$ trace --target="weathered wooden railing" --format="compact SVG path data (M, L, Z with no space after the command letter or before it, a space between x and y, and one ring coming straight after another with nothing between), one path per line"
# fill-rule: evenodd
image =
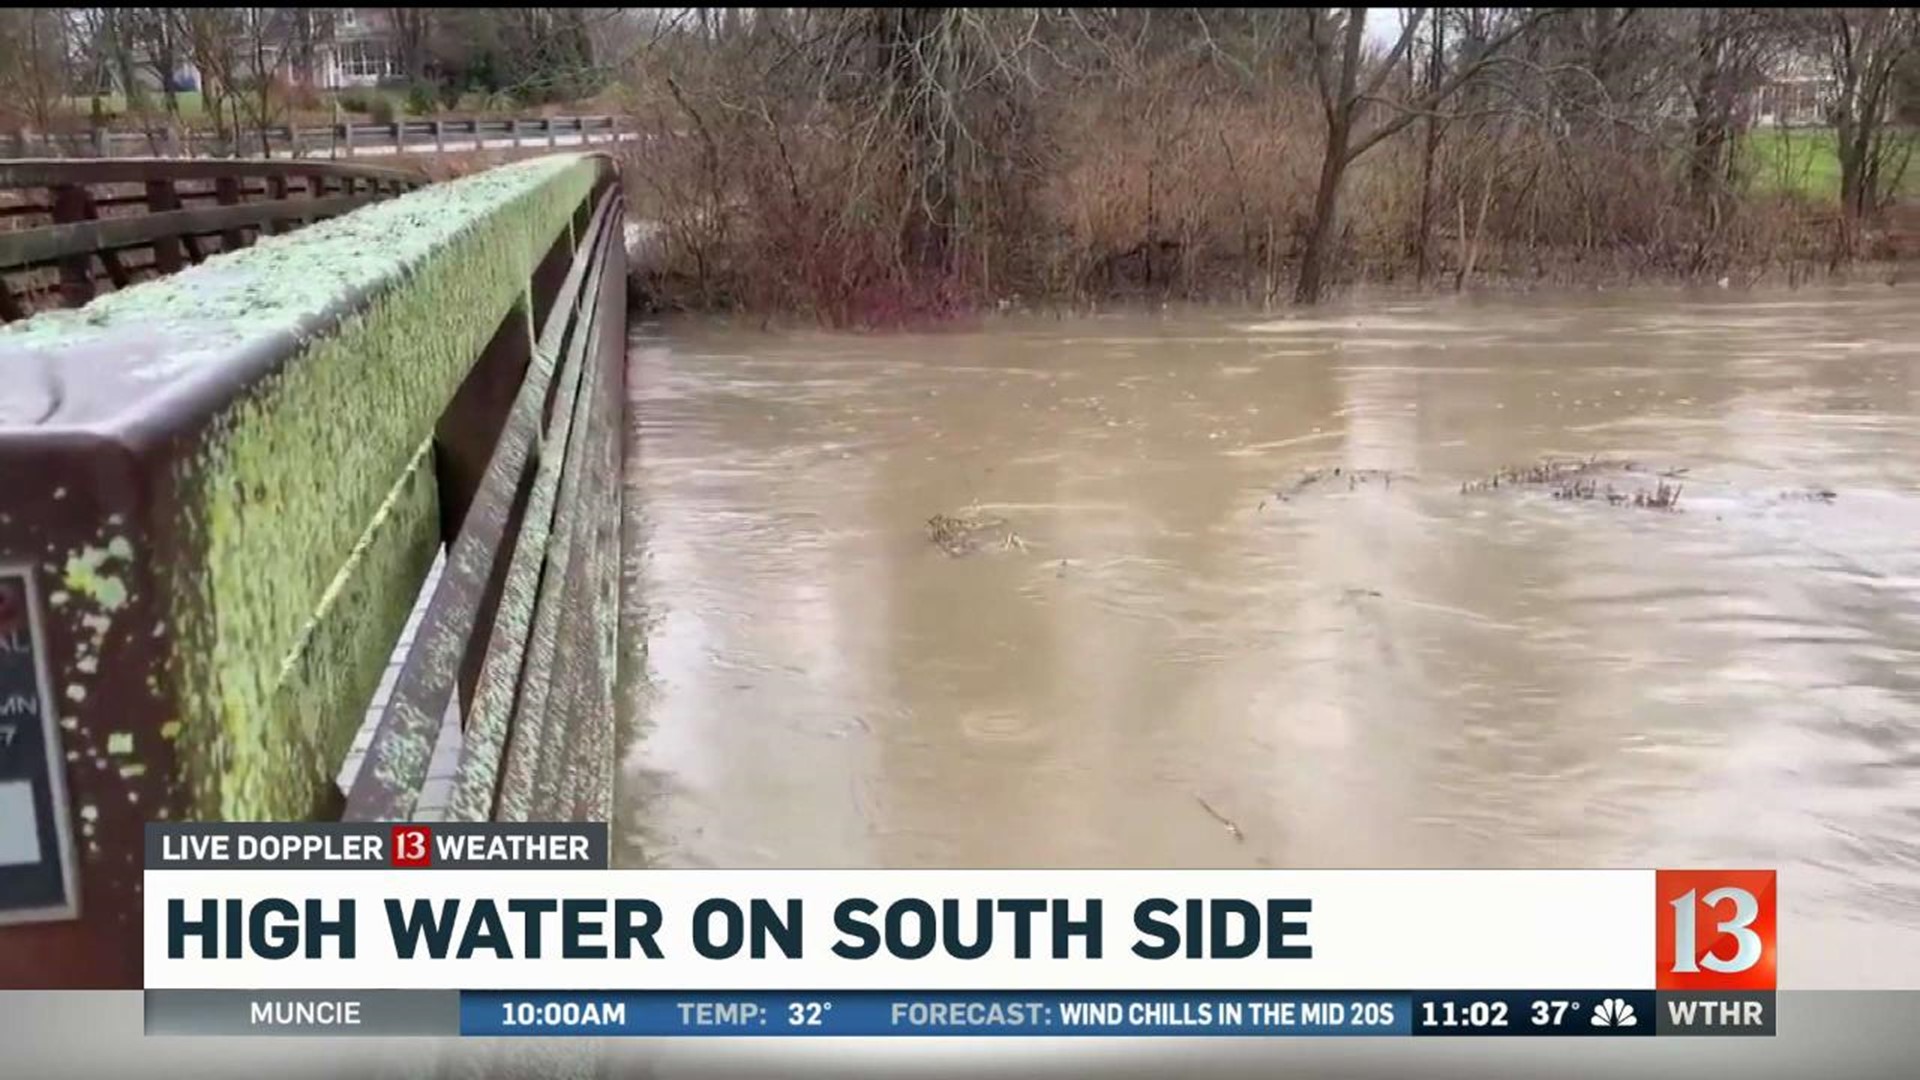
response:
M0 320L11 322L46 307L77 307L93 299L104 281L117 289L197 263L212 254L248 246L260 235L291 230L421 186L425 179L414 173L324 162L182 161L139 159L0 161L0 246Z
M573 116L565 117L412 119L300 126L278 125L244 132L236 139L220 139L205 131L163 129L119 132L102 128L84 132L36 133L17 131L0 139L0 147L15 157L38 156L104 157L148 155L171 157L347 156L366 151L412 153L472 149L478 146L570 146L619 141L629 137L614 116Z
M625 300L620 185L609 157L583 154L543 158L424 188L67 311L49 312L0 331L0 702L15 701L0 759L0 853L0 949L0 986L138 986L142 824L148 820L411 819L436 741L452 739L458 763L449 815L464 819L605 819L611 796ZM446 558L362 766L344 792L335 778L437 555Z

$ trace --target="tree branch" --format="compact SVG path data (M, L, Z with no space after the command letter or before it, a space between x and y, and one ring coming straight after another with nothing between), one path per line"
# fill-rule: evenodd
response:
M1370 148L1403 129L1420 116L1430 112L1500 58L1499 54L1510 44L1548 18L1563 14L1566 9L1543 9L1535 12L1488 41L1474 58L1460 67L1436 89L1410 102L1392 104L1399 114L1376 129L1356 139L1350 144L1346 158L1349 163Z
M1428 9L1424 8L1413 8L1404 25L1401 34L1384 61L1377 69L1361 93L1362 98L1376 95L1407 51Z

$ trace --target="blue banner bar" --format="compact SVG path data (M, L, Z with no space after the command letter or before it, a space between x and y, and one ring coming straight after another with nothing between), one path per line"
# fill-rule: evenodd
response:
M1634 991L1313 992L830 991L462 992L460 1034L472 1036L712 1036L716 1037L791 1036L1257 1036L1652 1035L1655 1029L1654 993Z
M461 1034L475 1036L875 1036L1403 1036L1410 1033L1411 997L1405 993L1087 992L848 991L828 992L466 992L461 999Z

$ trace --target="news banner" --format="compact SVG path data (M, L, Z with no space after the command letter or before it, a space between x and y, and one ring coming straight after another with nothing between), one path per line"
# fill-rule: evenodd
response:
M605 825L154 824L147 826L144 886L145 1017L147 1034L587 1037L1534 1036L1586 1037L1767 1036L1775 1033L1777 875L1772 870L610 870Z

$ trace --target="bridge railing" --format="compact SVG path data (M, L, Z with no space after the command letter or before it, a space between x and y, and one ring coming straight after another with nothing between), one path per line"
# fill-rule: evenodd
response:
M360 122L313 125L277 125L245 131L235 140L223 140L206 131L162 129L119 131L105 129L68 133L29 133L21 130L0 138L0 147L14 156L112 157L149 155L169 157L352 156L357 153L426 152L512 146L584 146L630 138L614 115L549 117L479 117L444 119L405 119L382 123Z
M456 820L607 820L611 814L615 653L618 614L625 282L620 191L616 185L600 192L497 433L465 458L469 467L482 466L449 553L347 797L344 817L365 822L413 818L450 709L459 713L459 757L446 817ZM447 431L443 439L451 451L466 432Z
M111 160L15 160L0 164L0 321L13 322L42 307L77 307L93 300L103 281L118 289L201 262L209 255L250 245L257 237L332 217L422 186L425 178L410 172L328 162L204 161L135 158Z
M0 867L0 985L138 986L142 833L145 821L412 818L433 751L451 749L459 762L450 815L464 819L605 818L611 793L625 305L620 183L606 155L547 156L415 191L300 230L298 234L0 330L0 686L0 699L24 702L0 751L0 787L30 793L41 863ZM445 560L363 763L343 793L337 775L434 563Z

